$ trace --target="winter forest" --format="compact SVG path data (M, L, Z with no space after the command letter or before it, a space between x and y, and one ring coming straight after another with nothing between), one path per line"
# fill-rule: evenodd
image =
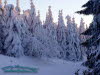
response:
M77 63L81 62L80 67L76 68L74 72L75 75L100 75L100 18L99 20L100 13L99 8L100 10L100 0L90 0L85 4L81 7L85 8L85 9L78 11L77 9L76 13L87 15L93 15L93 19L89 27L85 23L83 18L80 19L80 25L77 24L75 20L75 17L71 17L70 15L66 15L66 17L63 17L63 10L59 10L58 15L58 23L54 22L52 8L52 6L48 6L48 8L47 13L43 13L46 15L45 21L43 21L40 19L41 15L40 16L40 11L36 11L36 7L35 6L34 1L30 0L30 9L24 10L22 11L20 7L20 0L16 0L16 6L15 6L12 4L8 4L7 0L4 1L4 3L0 0L0 63L0 67L2 66L1 63L2 64L1 60L5 59L9 57L9 59L6 63L11 60L11 66L13 62L13 64L17 64L14 61L22 58L23 57L26 59L25 57L28 57L33 58L33 60L35 61L31 62L30 60L31 63L38 62L34 60L34 57L36 59L42 60L44 59L47 61L51 61L48 59L56 59L55 61L61 60L66 62ZM4 74L3 74L0 70L0 75L6 75ZM45 74L35 74L38 75L47 75ZM51 75L60 75L55 73ZM67 68L63 68L67 70L68 66ZM32 75L30 74L25 74L27 75ZM67 75L67 74L61 74L63 75ZM25 63L22 60L23 64ZM69 74L68 75L72 75L73 74ZM28 61L28 60L25 61L29 62ZM20 74L23 75L25 75L24 74ZM66 22L63 21L65 20ZM5 65L8 66L10 65Z

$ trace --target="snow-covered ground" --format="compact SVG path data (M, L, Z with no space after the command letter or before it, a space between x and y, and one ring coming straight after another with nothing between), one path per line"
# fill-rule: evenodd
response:
M81 67L82 67L81 64L83 62L78 62L76 63L77 62L72 62L56 59L38 59L31 57L24 56L20 58L15 58L2 55L0 55L0 75L74 75L75 71ZM13 65L11 66L17 65L31 67L35 67L39 69L38 72L39 73L4 73L1 68L6 66L10 66Z

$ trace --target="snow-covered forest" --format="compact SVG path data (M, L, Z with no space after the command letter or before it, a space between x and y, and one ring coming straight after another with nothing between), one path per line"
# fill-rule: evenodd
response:
M46 18L44 22L41 21L40 16L40 12L39 10L37 14L36 8L34 2L31 0L30 1L30 5L31 9L25 10L24 10L22 15L21 13L21 9L19 4L19 0L17 0L17 2L15 8L13 4L7 4L7 0L5 0L5 4L3 5L1 2L0 7L0 41L0 53L5 55L17 57L26 56L30 56L37 57L42 58L40 57L54 58L58 58L67 60L76 61L82 60L84 52L83 48L81 48L80 43L81 42L86 39L85 38L84 36L80 36L80 32L81 34L84 30L85 32L85 24L83 19L82 18L80 22L80 26L79 29L75 21L75 20L74 16L73 18L68 15L66 17L66 24L64 23L63 12L62 10L59 10L58 15L58 21L56 24L53 20L53 13L50 5L48 8L48 10L46 14Z
M80 25L77 24L75 20L75 17L71 17L70 15L66 15L66 17L63 17L63 10L59 10L58 15L58 22L54 22L52 8L51 6L48 6L48 8L46 15L45 21L41 22L43 21L39 18L41 17L40 11L36 11L36 8L34 2L31 0L30 1L30 9L24 10L22 13L22 11L19 4L19 0L16 0L16 6L15 6L12 4L8 4L6 0L2 4L2 0L0 0L0 54L16 58L20 58L28 56L30 56L34 58L45 59L60 59L65 61L78 62L84 60L84 57L88 56L87 57L87 61L83 63L83 65L88 67L89 69L83 71L83 74L86 75L100 75L100 26L99 21L100 11L98 10L100 7L100 0L90 0L85 4L81 7L85 7L87 8L77 12L77 13L84 14L88 15L91 14L94 16L93 22L90 24L89 29L86 25L83 18L80 19ZM77 71L76 69L76 75L80 75L81 68Z

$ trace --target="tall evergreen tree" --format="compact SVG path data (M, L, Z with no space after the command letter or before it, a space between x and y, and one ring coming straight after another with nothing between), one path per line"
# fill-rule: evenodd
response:
M48 7L48 12L46 14L45 27L48 27L50 24L52 27L53 23L53 18L52 13L51 6Z
M50 50L51 50L50 55L50 56L54 56L57 57L58 56L59 58L60 52L61 50L62 52L62 48L58 45L57 38L57 32L55 27L55 23L53 22L53 18L51 9L51 5L50 7L49 5L48 12L46 15L46 19L44 25L45 30L46 34L45 32L46 36L47 39L45 44L46 46L46 42L47 44L48 45ZM55 52L55 53L54 54L54 52ZM48 41L48 43L47 42Z
M4 28L4 34L5 38L4 43L4 49L6 54L10 56L14 56L17 57L22 56L24 52L23 53L23 48L21 42L21 38L19 34L20 33L19 29L20 25L19 27L19 22L16 18L14 14L15 14L14 11L14 6L10 4L8 5L6 5L5 9L6 7L6 14L5 12L6 16L6 22Z
M81 44L85 46L88 48L87 53L87 62L86 60L85 65L90 69L87 71L87 75L100 75L100 9L99 11L100 7L100 0L89 0L87 3L82 6L83 7L84 7L86 8L80 11L78 11L78 13L87 15L92 14L94 16L93 21L90 25L88 29L86 31L81 34L90 36L90 38L86 40L86 41Z
M52 11L51 10L51 6L49 6L48 11L48 13L46 15L46 19L44 25L44 26L47 31L47 35L51 38L55 40L57 40L56 29L54 25L55 25L53 21Z
M43 27L40 17L40 12L38 10L38 14L36 20L36 27L34 31L34 35L36 36L40 36L41 34L42 37L41 32L42 33L44 28ZM40 37L40 38L41 38L41 37Z
M20 15L21 9L20 11L19 0L16 0L16 8L15 8L18 15Z
M73 61L77 61L82 59L82 55L80 49L79 40L77 28L74 18L71 20L71 17L69 15L65 18L67 18L67 46L66 55L66 59Z
M57 40L60 46L62 47L63 51L61 51L62 58L65 58L66 53L65 55L66 51L66 45L67 47L66 42L67 38L67 34L66 30L67 32L66 27L64 23L62 10L59 11L58 20L57 33Z
M80 23L79 32L80 34L84 32L85 30L85 23L83 19L84 18L81 18Z
M4 8L7 4L7 0L5 0L4 3Z
M86 36L82 35L80 35L82 33L86 30L85 27L85 23L83 19L84 18L81 18L79 30L79 36L80 42L81 43L86 40ZM82 54L85 54L86 50L86 47L81 46L80 49L81 47Z
M34 33L34 32L36 25L36 15L35 6L32 1L33 0L30 0L31 10L30 8L28 20L29 28L30 31L33 35Z
M4 53L3 48L4 35L3 34L3 28L5 20L4 19L4 11L2 5L1 0L0 1L0 53Z

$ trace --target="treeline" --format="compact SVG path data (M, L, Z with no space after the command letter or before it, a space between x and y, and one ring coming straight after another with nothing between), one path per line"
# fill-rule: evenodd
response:
M80 22L80 26L78 29L74 16L72 19L68 14L66 17L67 21L66 25L64 22L63 15L63 11L61 10L59 11L58 18L58 23L54 23L52 13L51 6L48 7L48 11L46 15L46 20L43 22L41 21L40 16L40 12L36 13L35 6L32 1L33 0L30 0L31 9L30 9L23 11L23 14L20 14L20 10L21 11L19 6L19 2L17 0L17 6L15 7L11 4L6 4L3 6L1 2L0 7L0 53L6 55L10 56L19 57L24 55L37 57L42 58L40 57L54 58L58 58L73 61L77 61L82 60L83 56L85 53L86 48L81 46L80 43L86 39L87 37L80 35L81 33L85 31L85 24L83 19L82 18Z

